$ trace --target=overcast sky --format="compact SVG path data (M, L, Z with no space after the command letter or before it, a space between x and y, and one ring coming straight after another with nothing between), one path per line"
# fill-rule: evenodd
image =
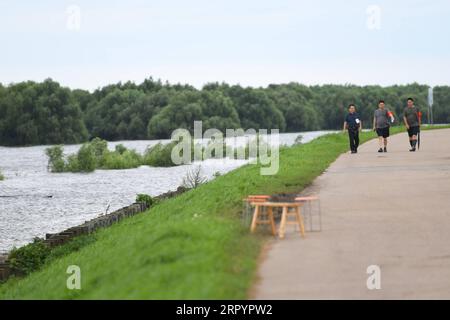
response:
M269 1L261 0L193 0L187 1L175 0L71 1L51 0L29 1L0 0L0 82L4 84L26 80L40 81L50 77L66 86L91 90L107 84L130 80L139 82L150 76L174 83L179 82L200 86L211 81L223 81L234 84L257 86L294 81L306 84L377 84L386 85L416 82L434 85L450 85L450 0L316 0L312 1L286 0Z

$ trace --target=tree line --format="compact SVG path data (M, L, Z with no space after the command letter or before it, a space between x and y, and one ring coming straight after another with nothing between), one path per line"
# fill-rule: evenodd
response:
M98 89L93 92L63 87L57 82L49 79L39 83L30 81L5 86L0 83L0 146L81 143L97 137L111 141L126 140L170 138L172 131L178 128L193 130L194 120L203 120L203 129L216 128L225 132L226 128L278 129L282 132L293 132L341 128L349 103L355 103L363 121L370 124L379 99L385 100L387 107L400 118L408 97L413 97L424 115L424 122L427 122L427 100L428 86L417 84L383 87L377 86L333 85L307 86L296 83L273 85L263 88L245 87L223 83L209 83L199 89L189 85L171 84L149 78L138 84L130 82L113 84ZM440 86L434 88L434 123L450 123L450 86Z

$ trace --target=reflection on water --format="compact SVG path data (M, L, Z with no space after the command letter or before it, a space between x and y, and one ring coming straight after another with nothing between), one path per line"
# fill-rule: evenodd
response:
M0 169L5 177L4 181L0 182L0 252L6 251L15 246L19 246L31 241L35 237L42 237L47 233L57 232L82 223L95 217L104 212L109 206L109 212L125 206L131 204L138 193L146 193L154 196L177 188L188 171L192 169L192 165L181 166L168 168L158 168L143 166L135 169L119 170L97 170L90 174L74 173L63 173L57 174L47 172L47 158L44 153L46 146L11 148L0 147ZM216 172L225 173L247 163L242 160L220 160L210 159L201 163L202 174L211 179ZM302 134L304 143L328 132L298 133L280 134L280 144L292 145L298 135ZM128 148L134 149L142 153L150 145L159 141L122 141L109 143L108 147L113 150L116 144L122 143ZM73 153L78 150L79 145L65 146L65 154Z

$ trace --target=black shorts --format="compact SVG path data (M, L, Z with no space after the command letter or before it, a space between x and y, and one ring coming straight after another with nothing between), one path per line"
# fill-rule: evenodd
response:
M390 132L389 127L385 127L387 128L377 128L376 130L378 137L388 138L390 136Z
M415 127L411 127L407 130L408 132L409 137L417 136L420 131L420 127L418 126L413 126Z

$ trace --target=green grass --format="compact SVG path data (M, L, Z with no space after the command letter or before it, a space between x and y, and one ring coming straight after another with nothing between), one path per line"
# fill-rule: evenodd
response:
M70 299L74 298L89 299L245 299L254 279L258 256L266 237L261 235L251 235L240 219L243 198L250 194L270 194L282 192L299 192L319 175L342 153L348 150L348 140L346 134L333 134L318 138L310 143L280 150L280 170L275 176L260 176L259 165L247 165L177 197L160 203L147 212L125 220L109 228L96 231L94 241L72 251L62 248L63 255L58 255L41 269L21 279L13 279L0 286L0 299ZM66 287L68 265L77 265L81 267L82 289L70 291ZM374 138L373 132L361 133L361 142ZM402 131L402 128L392 128L393 133Z

